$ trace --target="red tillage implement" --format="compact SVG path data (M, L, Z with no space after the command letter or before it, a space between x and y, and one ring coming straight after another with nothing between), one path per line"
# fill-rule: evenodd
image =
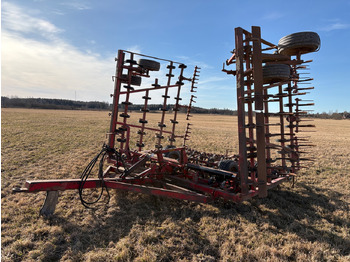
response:
M306 102L298 97L306 94L305 90L313 89L313 87L300 88L299 84L310 81L299 76L299 71L305 69L308 62L301 59L302 54L317 51L320 45L320 40L317 34L312 32L295 33L282 38L277 46L261 38L260 28L253 26L251 33L239 27L235 29L235 48L231 57L226 61L226 65L236 64L234 70L222 70L228 74L235 76L237 84L237 98L239 154L235 156L217 155L196 151L188 148L186 144L191 132L191 124L187 122L184 135L178 135L175 131L179 121L178 112L184 107L187 112L186 121L189 121L192 106L196 97L192 94L188 106L181 105L180 91L188 85L191 93L196 92L200 68L196 66L191 77L184 77L186 66L181 63L157 58L122 50L118 51L116 70L114 81L113 107L108 142L86 168L79 179L67 179L27 181L24 188L14 188L13 192L30 192L47 191L47 196L40 214L48 215L53 213L58 199L58 191L71 190L78 190L83 204L87 206L96 202L102 195L104 190L117 189L206 203L217 198L238 202L257 196L266 198L268 189L272 188L287 180L293 180L296 172L302 168L301 160L311 161L307 158L301 158L300 148L311 146L306 140L298 135L301 129L315 126L301 124L301 118L307 112L301 109L314 103ZM155 125L148 123L147 117L152 106L149 100L154 93L161 94L162 104L159 122ZM129 120L135 97L144 102L141 108L141 117L137 124ZM93 202L86 201L83 196L83 190L90 188L101 188L101 195ZM161 63L166 69L164 83L150 76L155 72L160 70ZM278 112L269 111L269 103L277 104ZM97 162L99 162L95 178L89 178ZM272 125L279 126L279 133L271 133L270 129ZM151 139L155 143L154 149L146 150ZM173 102L170 109L170 94L175 94ZM170 114L172 118L168 122L164 121ZM271 116L275 116L273 124L269 121ZM147 80L145 85L140 86L143 79ZM153 139L148 135L153 133Z

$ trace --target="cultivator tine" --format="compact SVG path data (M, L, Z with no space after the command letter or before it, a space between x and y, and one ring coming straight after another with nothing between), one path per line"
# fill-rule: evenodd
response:
M187 105L187 109L186 120L189 120L190 116L191 117L193 116L191 115L190 114L192 107L192 103L196 103L197 102L193 99L197 98L196 96L192 95L191 96L190 101L188 107Z
M196 66L195 67L192 79L191 92L198 92L194 89L197 89L197 87L193 85L197 84L199 83L195 81L199 80L199 73L200 73L199 69L202 69Z
M143 138L145 134L144 129L145 131L145 125L149 122L146 120L146 116L149 111L148 106L148 100L152 99L149 96L149 90L146 90L145 92L145 96L141 97L145 100L143 108L140 110L144 113L142 113L142 118L139 119L139 123L141 124L141 128L138 132L139 136L139 140L137 141L136 146L137 146L139 151L142 151L142 149L145 145L143 142ZM157 78L155 83L156 85L157 83Z
M186 129L183 142L183 146L185 147L186 145L186 141L189 140L191 132L190 130L191 130L190 126L193 124L187 123Z
M161 141L164 137L163 134L163 130L166 126L164 122L165 118L165 113L168 111L167 106L167 99L171 97L168 95L169 89L170 88L166 87L164 91L163 100L163 105L161 109L162 111L161 120L158 124L158 126L160 129L159 134L156 134L157 140L157 142L155 146L156 148L161 149L162 148ZM167 67L169 71L168 72L166 75L168 77L167 82L167 86L169 86L170 86L172 77L174 77L173 71L174 67L173 62L170 62L170 63ZM171 146L173 142L174 141L170 141Z

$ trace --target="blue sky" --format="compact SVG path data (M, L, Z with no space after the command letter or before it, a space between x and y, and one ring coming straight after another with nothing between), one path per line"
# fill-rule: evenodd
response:
M1 8L1 49L2 69L1 73L2 95L8 96L74 99L86 101L94 100L111 102L109 95L113 89L111 78L115 70L114 58L118 49L130 50L154 56L182 62L191 67L195 65L202 67L198 89L196 105L208 108L214 107L236 109L235 79L221 72L223 62L229 58L234 47L234 27L242 27L250 31L252 25L261 26L262 38L277 44L280 38L291 33L303 31L315 31L321 36L321 50L317 53L308 54L303 58L315 60L310 65L310 76L315 79L312 83L315 88L308 98L315 98L315 112L350 111L350 87L348 82L350 50L350 1L298 1L223 1L187 0L167 1L153 0L145 1L137 0L95 1L69 0L65 1L25 0L2 1ZM188 70L186 75L191 76L192 71Z

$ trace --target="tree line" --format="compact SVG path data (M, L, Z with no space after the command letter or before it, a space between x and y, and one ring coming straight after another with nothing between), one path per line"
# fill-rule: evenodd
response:
M112 110L112 105L106 102L92 101L89 102L60 99L36 98L19 98L15 97L11 98L2 96L1 99L1 108L21 108L44 109L54 109L77 110ZM191 107L191 113L208 114L236 115L236 111L228 109L220 109L214 108L208 109L197 107ZM152 112L160 111L163 106L162 104L148 104L147 109ZM132 105L128 105L129 110L134 111L140 111L145 106L142 104L134 104ZM169 104L165 107L169 111L173 111L175 104ZM180 106L179 111L181 112L187 113L187 107ZM120 108L123 109L125 105L119 105Z
M106 102L92 101L87 102L81 101L77 101L61 99L35 98L25 98L9 97L1 96L1 108L22 108L45 109L54 109L77 110L112 110L112 105ZM212 108L208 109L199 107L191 107L191 114L209 114L232 115L237 115L237 110ZM306 115L313 118L332 119L350 119L350 112L345 111L343 112L327 112L320 113L310 114ZM155 112L160 111L163 106L162 104L151 104L146 107L151 112ZM128 106L130 111L140 111L145 106L142 104L134 104ZM165 108L170 112L174 109L174 104L170 104ZM180 112L187 113L187 107L180 107ZM123 105L118 106L122 109L125 106Z
M61 99L34 98L16 98L18 97L10 98L2 96L1 99L1 108L21 108L44 109L55 109L78 110L110 110L110 105L105 102L94 101L86 102L80 101L76 101Z

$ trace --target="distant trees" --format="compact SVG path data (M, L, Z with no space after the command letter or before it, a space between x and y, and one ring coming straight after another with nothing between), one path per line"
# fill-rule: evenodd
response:
M59 99L35 98L26 98L10 97L12 98L1 96L1 108L24 108L47 109L55 109L78 110L112 110L112 105L106 102L92 101L88 102ZM237 111L228 109L224 109L212 108L208 109L199 107L192 107L191 114L209 114L232 115L237 115ZM336 112L308 114L307 117L315 118L332 119L350 119L350 112L345 111L340 113ZM161 104L149 104L147 107L150 112L155 112L159 111L164 106ZM134 105L129 105L129 110L134 111L139 111L145 106L142 104L136 104ZM180 107L180 112L187 113L187 107L185 106ZM167 105L167 110L171 112L174 107L174 104ZM120 108L124 108L124 105L120 105Z
M19 108L24 108L47 109L64 109L73 110L71 109L80 110L109 110L110 106L108 103L95 101L90 102L76 101L60 99L33 98L16 98L18 97L10 98L1 96L1 107L6 108L6 107Z

